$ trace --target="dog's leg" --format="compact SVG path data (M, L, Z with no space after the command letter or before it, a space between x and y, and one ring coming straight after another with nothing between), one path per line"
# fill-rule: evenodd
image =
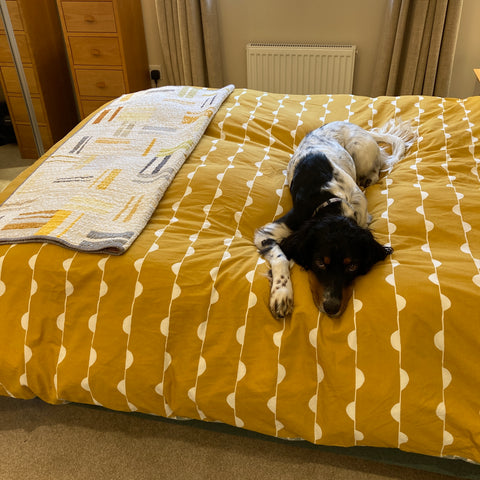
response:
M363 228L367 228L370 223L371 223L372 217L368 212L368 207L367 200L363 192L357 187L353 191L349 202L353 208L355 216L355 219L358 225Z
M290 276L290 262L282 250L279 245L282 239L287 237L291 234L291 230L282 222L277 221L267 224L255 232L254 241L260 253L271 266L271 276L270 309L274 317L278 319L282 319L291 314L293 307L293 288Z

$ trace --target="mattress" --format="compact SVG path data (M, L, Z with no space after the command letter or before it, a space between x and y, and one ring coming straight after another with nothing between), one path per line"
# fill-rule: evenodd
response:
M348 95L283 95L236 88L219 109L196 146L175 177L138 237L123 255L83 252L46 242L0 244L0 394L25 399L38 397L49 403L77 402L123 411L224 423L275 437L306 440L320 445L387 447L439 457L458 457L480 463L480 373L478 366L480 354L479 298L480 290L480 146L480 97L461 99L413 96L371 98ZM295 307L292 316L280 321L273 318L269 310L269 267L258 254L252 240L255 229L287 212L292 203L286 182L286 167L293 151L307 132L329 121L347 120L368 129L381 126L391 119L410 120L419 137L402 161L366 191L375 239L394 248L393 254L357 280L347 309L339 319L330 319L314 306L306 272L295 264L292 269ZM3 203L45 160L104 113L100 108L8 187L0 196Z

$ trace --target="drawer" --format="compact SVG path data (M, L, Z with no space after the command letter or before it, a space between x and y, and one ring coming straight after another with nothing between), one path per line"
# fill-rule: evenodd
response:
M81 118L84 118L98 109L110 101L116 98L117 97L114 97L110 98L106 98L99 100L86 100L84 99L80 101Z
M99 2L83 1L65 2L62 2L62 8L65 25L68 32L99 32L112 33L116 32L116 27L113 6L112 2Z
M17 2L12 0L7 0L6 4L12 25L13 29L17 31L24 29L21 16ZM0 21L0 31L5 31L5 29L2 21Z
M123 71L119 70L98 70L76 69L75 72L79 93L82 96L109 97L116 97L125 93L125 86L123 74Z
M28 46L28 42L26 36L22 34L16 34L15 37L22 61L22 63L32 63L30 54ZM13 63L13 57L11 52L6 34L0 34L0 63Z
M8 97L9 107L10 113L14 122L23 123L29 123L30 121L27 108L24 100L23 96L17 96L11 95ZM38 123L46 123L46 120L41 100L37 97L32 97L32 102L34 109L36 117Z
M16 70L14 66L2 66L1 70L4 81L5 86L7 93L22 93L19 79L18 78ZM31 67L24 67L25 74L27 81L28 86L31 94L38 94L39 92L38 86L35 75L34 69Z
M34 139L33 131L30 125L25 125L17 124L15 129L17 137L17 140L22 158L31 159L35 159L39 158ZM39 126L40 133L45 151L46 151L53 145L53 141L46 126Z
M116 66L121 66L122 64L119 42L116 37L94 37L70 36L69 41L74 65L93 65Z

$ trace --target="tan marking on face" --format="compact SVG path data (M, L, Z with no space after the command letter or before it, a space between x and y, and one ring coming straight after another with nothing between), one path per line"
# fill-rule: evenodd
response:
M325 313L323 306L324 300L324 287L318 280L314 273L308 270L308 276L310 288L312 295L314 303L320 312ZM342 298L342 304L338 313L333 317L337 318L341 316L345 310L348 304L353 292L353 284L344 288Z

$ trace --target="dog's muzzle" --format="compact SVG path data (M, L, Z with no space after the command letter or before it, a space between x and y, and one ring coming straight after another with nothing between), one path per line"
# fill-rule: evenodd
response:
M334 292L326 290L325 286L320 283L315 275L312 271L308 271L308 277L314 303L321 312L327 314L329 317L336 318L342 315L346 308L353 291L353 286L343 287L339 291L332 294Z

